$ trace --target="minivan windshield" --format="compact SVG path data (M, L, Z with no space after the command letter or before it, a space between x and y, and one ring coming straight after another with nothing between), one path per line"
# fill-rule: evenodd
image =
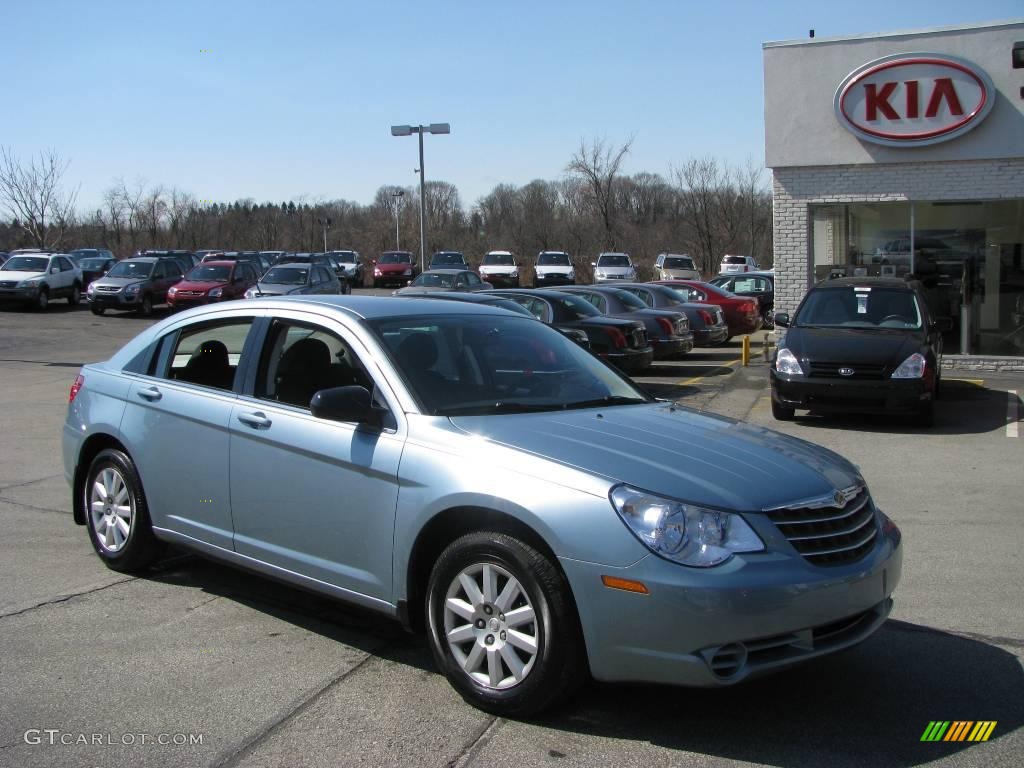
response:
M487 265L513 266L515 262L512 253L488 253L483 257L482 264Z
M812 289L799 309L793 324L800 327L823 327L878 328L920 330L922 326L922 315L915 295L911 290L898 288L839 286Z
M383 264L406 264L411 263L411 253L395 252L387 252L382 254L378 260L378 263Z
M144 262L127 260L119 262L107 273L107 277L118 278L132 278L143 279L149 277L155 265L155 262Z
M431 260L431 267L452 266L461 266L465 265L465 261L463 255L457 252L440 252L434 254Z
M667 257L664 261L664 268L669 269L685 269L694 270L695 268L692 259L685 257Z
M385 317L367 322L426 414L449 416L490 415L540 412L646 403L654 401L621 375L558 332L528 317L445 314L416 317Z
M544 252L538 255L537 266L571 266L571 261L568 253L558 252Z
M624 254L603 254L599 257L598 266L605 267L626 267L630 266L630 261L628 256Z

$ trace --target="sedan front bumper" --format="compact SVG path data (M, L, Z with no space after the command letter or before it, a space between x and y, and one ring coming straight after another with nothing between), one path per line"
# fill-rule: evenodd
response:
M932 392L921 379L851 379L798 376L779 374L773 367L770 371L772 400L784 407L836 413L886 413L911 415L919 412L922 404L932 399Z
M715 687L735 684L752 676L846 648L863 641L881 626L891 609L891 595L901 578L902 554L899 530L894 525L881 532L872 551L859 561L842 566L816 567L799 558L774 552L738 556L714 569L688 568L651 555L624 569L565 559L559 560L572 586L580 614L592 674L597 680ZM642 582L649 591L648 595L606 588L601 580L604 575Z

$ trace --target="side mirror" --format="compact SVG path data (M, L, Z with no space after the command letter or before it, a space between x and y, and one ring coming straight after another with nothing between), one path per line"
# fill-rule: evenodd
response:
M783 327L789 327L790 323L790 317L788 313L776 313L774 316L774 321L776 326Z
M311 412L314 417L343 422L355 422L379 427L382 423L383 411L374 407L369 390L361 386L352 385L319 390L313 396L310 403Z
M590 262L590 266L593 268L596 268L596 262Z

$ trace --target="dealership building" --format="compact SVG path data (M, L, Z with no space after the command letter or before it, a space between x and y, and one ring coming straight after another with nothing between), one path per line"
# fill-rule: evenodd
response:
M846 275L914 276L920 281L933 314L953 318L953 328L945 339L945 352L999 367L1024 369L1024 143L1024 21L863 36L764 43L766 162L773 174L776 311L793 312L810 285L819 280Z

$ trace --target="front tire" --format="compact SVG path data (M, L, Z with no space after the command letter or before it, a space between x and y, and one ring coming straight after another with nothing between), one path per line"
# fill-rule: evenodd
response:
M147 317L151 315L153 311L153 305L152 298L149 294L145 294L142 298L140 308L140 314Z
M90 307L92 313L98 316L103 315L105 311L105 308L97 305L93 303Z
M585 678L585 658L576 612L565 577L543 553L512 537L499 532L477 532L461 537L446 548L433 567L426 596L429 641L436 664L467 702L485 711L505 717L525 717L539 712L568 697Z
M77 282L72 286L72 291L68 298L68 302L70 306L74 307L78 306L81 300L81 287Z
M122 450L104 449L93 459L81 491L90 539L97 554L111 570L131 573L143 570L153 563L159 556L162 546L153 534L146 499L138 473L132 460Z
M36 309L40 311L47 311L49 300L49 292L46 287L42 287L39 291L36 301Z

